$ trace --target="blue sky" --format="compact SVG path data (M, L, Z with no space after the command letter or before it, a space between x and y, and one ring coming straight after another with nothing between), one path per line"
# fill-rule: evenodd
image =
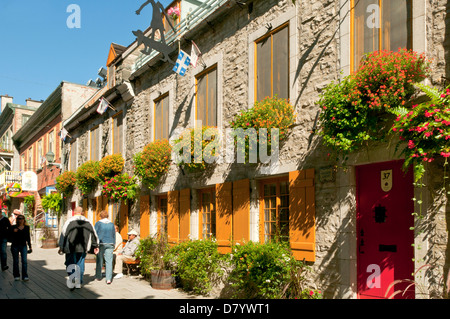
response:
M131 31L139 29L143 30L149 26L151 18L151 6L144 8L139 17L135 12L145 0L19 0L0 0L0 95L8 95L14 98L13 103L24 104L26 99L45 100L62 81L84 84L90 79L94 80L98 77L97 72L100 67L105 67L110 45L114 42L127 47L135 38ZM81 10L81 28L68 28L67 21L72 12L66 12L69 4L77 4ZM171 0L159 0L165 7L170 4Z

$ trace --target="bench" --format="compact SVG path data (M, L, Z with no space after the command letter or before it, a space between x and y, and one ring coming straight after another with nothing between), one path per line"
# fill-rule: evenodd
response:
M132 271L136 273L136 272L139 273L141 272L137 269L137 267L140 263L140 260L129 260L125 261L124 259L123 263L126 265L127 269L127 274L130 275Z

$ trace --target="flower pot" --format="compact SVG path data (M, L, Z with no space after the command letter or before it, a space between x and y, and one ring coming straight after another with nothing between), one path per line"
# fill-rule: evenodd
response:
M151 273L151 284L152 288L157 289L173 289L175 286L175 281L171 274L171 270L152 270Z
M56 248L58 247L56 239L44 239L43 241L42 239L42 244L41 248L48 249L52 248Z

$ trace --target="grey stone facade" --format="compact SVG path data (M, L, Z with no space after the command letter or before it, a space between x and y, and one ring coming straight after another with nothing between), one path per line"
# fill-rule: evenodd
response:
M151 194L150 233L156 234L156 195L175 189L190 188L194 190L224 182L247 178L251 180L250 239L258 242L259 224L258 179L265 177L282 175L294 170L314 168L316 172L315 187L316 215L316 261L312 266L310 281L324 291L325 298L357 298L357 264L356 197L355 166L363 164L389 161L399 158L394 151L395 144L371 145L370 149L351 155L345 168L329 159L327 150L321 143L320 136L311 134L318 111L317 102L324 87L349 73L350 35L349 0L298 0L296 6L290 1L254 0L250 6L240 6L228 1L218 17L189 31L188 36L200 47L206 67L217 64L218 76L218 128L226 129L235 115L253 104L254 80L253 44L255 40L267 31L266 25L271 24L273 28L289 21L290 51L290 99L298 115L296 125L280 150L282 164L277 167L257 167L233 164L218 164L211 173L185 175L173 164L157 189L151 191L143 187L142 195ZM134 65L140 49L132 43L116 63L116 86L129 82L135 98L127 100L122 95L114 99L115 109L124 111L124 145L125 171L133 174L133 156L152 141L153 101L168 91L170 96L170 129L172 139L184 129L194 126L195 92L195 75L204 69L200 66L189 69L184 77L174 74L172 66L155 59L136 71ZM417 222L415 241L415 269L428 264L434 266L415 277L425 289L416 289L416 298L440 297L443 292L443 281L447 280L449 263L447 215L450 211L449 205L442 190L442 166L432 163L427 174L424 189L415 188L415 196L423 196L422 212L425 218ZM430 84L443 86L442 76L450 78L448 62L448 1L413 0L413 49L427 54L433 61ZM110 154L111 117L115 112L109 110L102 116L97 115L76 128L72 135L78 142L78 166L89 159L89 128L101 124L102 156ZM191 236L198 239L198 211L196 193L191 192ZM140 229L139 200L130 207L129 228ZM339 166L332 181L322 181L318 176L334 165ZM186 52L191 52L187 41L180 40L180 47ZM82 202L80 195L76 192L70 201ZM99 196L100 189L89 197ZM171 55L176 58L177 47Z

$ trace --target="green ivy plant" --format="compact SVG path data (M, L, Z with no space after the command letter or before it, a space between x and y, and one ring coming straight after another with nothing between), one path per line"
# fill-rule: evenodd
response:
M42 206L45 211L49 211L57 213L59 217L59 215L61 211L62 198L60 193L49 193L51 194L45 195L42 199Z

